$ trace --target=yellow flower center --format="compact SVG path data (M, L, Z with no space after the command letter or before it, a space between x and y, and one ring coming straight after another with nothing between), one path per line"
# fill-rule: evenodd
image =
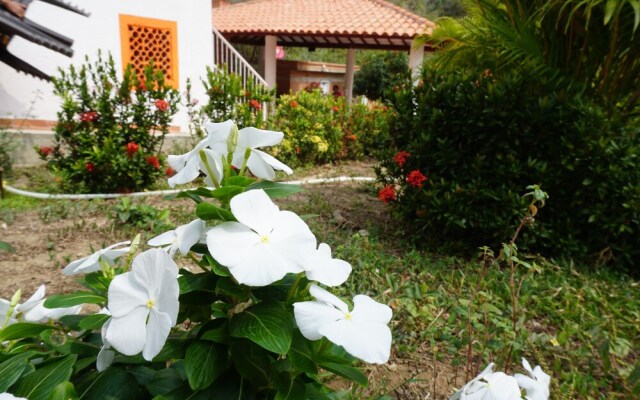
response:
M269 244L270 240L269 236L265 235L261 236L260 239L261 243L265 244Z
M351 314L347 312L346 314L345 312L345 319L350 321L351 319L352 321L352 317Z
M155 300L153 299L149 299L146 304L149 309L153 308L155 305Z

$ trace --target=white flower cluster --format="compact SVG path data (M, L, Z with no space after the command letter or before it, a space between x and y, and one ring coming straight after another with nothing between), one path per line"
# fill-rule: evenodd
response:
M51 309L44 307L45 297L45 285L41 285L31 297L23 303L17 304L12 310L11 302L4 299L0 299L0 329L4 325L9 325L18 322L30 322L34 323L47 322L51 320L57 320L66 315L78 314L81 310L81 306L65 308L57 308Z
M115 354L112 349L126 355L142 354L149 362L161 351L172 327L176 325L179 306L178 268L172 258L179 252L185 256L196 243L205 243L213 258L228 269L238 283L258 287L269 285L290 273L305 273L308 279L330 286L338 286L346 281L352 269L347 262L332 258L329 246L322 242L318 247L316 239L305 222L293 212L282 211L271 200L264 190L258 189L238 194L230 200L230 209L237 221L223 222L211 228L198 219L149 240L148 245L163 248L144 251L133 260L131 271L115 277L108 288L108 308L102 312L112 315L102 328L103 347L98 356L97 367L100 372L112 364ZM391 318L391 309L363 295L354 297L354 307L351 312L345 302L316 285L311 285L311 293L317 300L294 303L294 314L299 328L306 339L317 340L323 337L343 347L354 356L370 363L384 363L390 358L391 332L387 325ZM238 131L231 120L221 123L204 125L208 134L191 152L178 156L169 156L169 163L178 173L168 180L171 186L192 181L203 172L206 176L205 181L218 186L224 176L224 164L231 155L231 164L242 171L246 166L257 178L274 179L276 169L291 173L291 168L256 148L276 145L283 139L283 133L247 128ZM112 266L114 259L129 252L128 242L122 242L99 251L89 257L70 263L65 269L66 274L100 270L100 259Z
M517 374L510 376L502 372L493 372L494 364L490 364L475 378L469 382L453 395L450 400L508 400L523 399L522 391L524 390L526 394L524 398L527 400L548 400L550 393L549 387L550 383L550 376L543 371L539 365L532 369L528 361L523 358L522 360L523 368L527 371L527 375Z

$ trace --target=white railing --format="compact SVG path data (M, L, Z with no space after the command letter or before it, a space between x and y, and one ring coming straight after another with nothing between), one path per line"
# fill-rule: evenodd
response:
M213 62L216 67L226 68L228 72L238 75L242 78L243 85L246 89L248 81L253 81L253 83L268 86L267 82L263 78L238 52L223 36L214 26L213 31L214 58Z

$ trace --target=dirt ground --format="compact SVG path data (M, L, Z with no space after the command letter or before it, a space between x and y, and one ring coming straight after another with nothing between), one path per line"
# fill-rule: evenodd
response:
M36 210L12 213L0 220L0 239L9 242L17 250L13 253L0 252L0 298L9 298L20 287L23 291L23 299L31 295L41 283L47 286L47 295L69 292L80 288L73 278L64 276L61 271L69 262L87 255L110 244L129 239L117 236L113 220L105 215L105 211L112 210L116 200L102 201L85 201L69 204L64 208L46 202ZM368 367L367 372L370 377L371 389L359 394L363 398L375 398L387 392L392 398L412 400L448 398L454 386L463 384L464 376L458 377L448 362L435 362L426 347L400 357L393 354L389 364ZM382 229L391 225L391 220L383 205L370 190L366 190L362 184L353 183L315 185L307 191L295 195L294 201L307 201L318 205L320 212L326 212L336 229L350 228L356 231L368 228L373 220ZM343 176L374 176L371 163L353 162L336 166L326 166L303 172L303 176L293 175L290 179ZM149 202L159 208L192 207L190 200L167 200L156 198ZM281 209L287 209L287 201L280 202Z

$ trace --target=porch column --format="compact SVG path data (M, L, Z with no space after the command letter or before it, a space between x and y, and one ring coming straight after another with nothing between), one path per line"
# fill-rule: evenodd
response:
M345 84L345 94L348 106L352 103L353 95L354 72L355 68L355 50L356 49L352 48L347 49L347 54Z
M417 85L420 79L420 72L424 57L424 46L422 45L416 47L412 45L410 50L409 57L409 66L411 70L412 81L414 86Z
M270 35L265 36L264 57L264 78L267 83L269 88L273 89L276 84L276 55L277 37Z

